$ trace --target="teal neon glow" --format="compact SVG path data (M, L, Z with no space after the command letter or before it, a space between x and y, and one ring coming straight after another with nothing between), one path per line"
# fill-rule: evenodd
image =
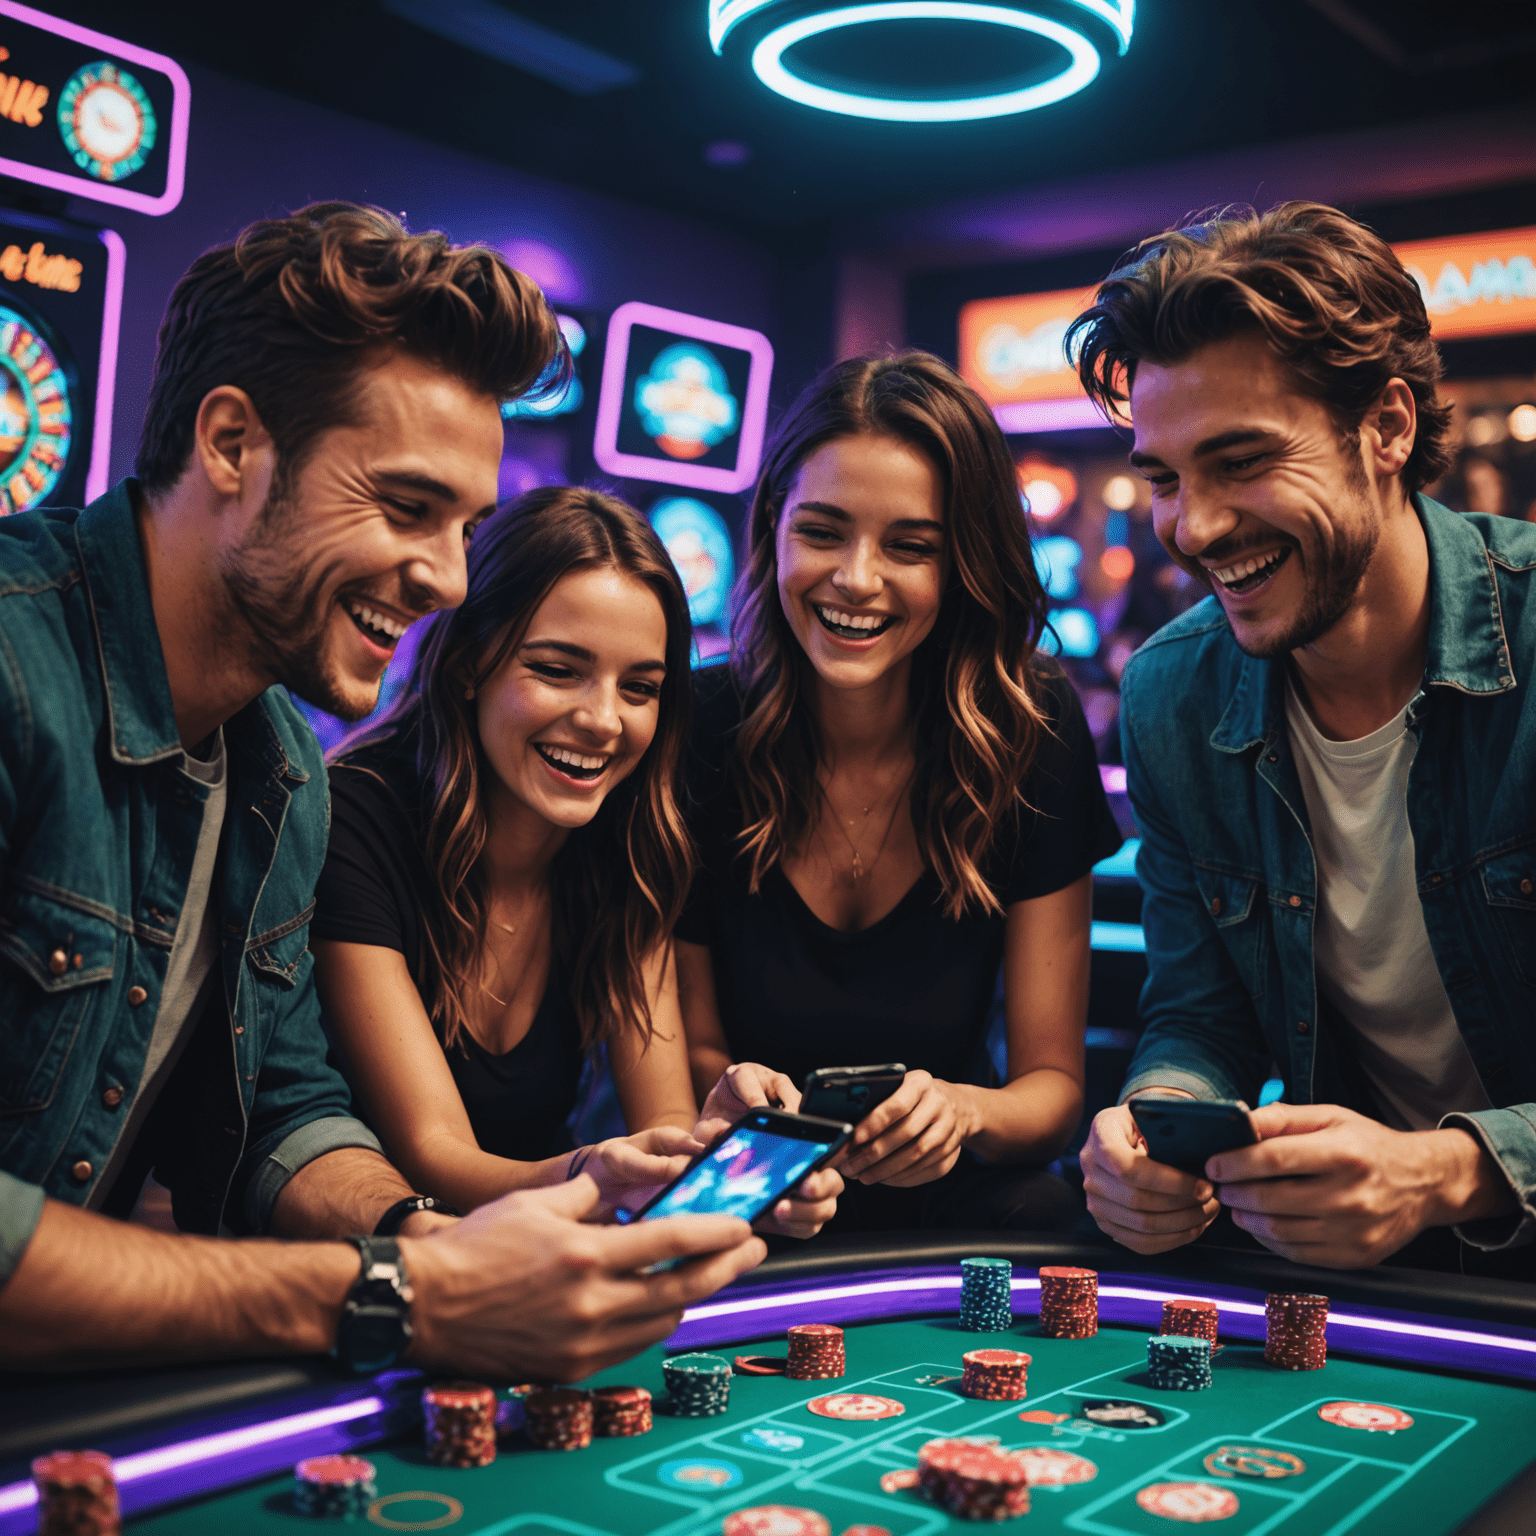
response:
M1034 110L1062 100L1089 85L1101 68L1098 51L1086 37L1056 22L1013 9L961 0L885 0L881 3L854 5L788 22L764 36L752 53L752 68L766 86L789 99L817 109L874 120L914 122L972 121ZM854 94L813 84L793 74L783 61L785 51L807 38L847 27L902 20L961 20L1031 32L1057 43L1069 54L1068 66L1052 78L1022 89L986 96L930 101L919 101Z
M709 0L708 25L710 42L714 53L720 55L725 37L743 19L776 2L776 0ZM1119 52L1122 56L1129 46L1134 26L1135 0L1067 0L1067 2L1098 16L1110 26L1119 40Z

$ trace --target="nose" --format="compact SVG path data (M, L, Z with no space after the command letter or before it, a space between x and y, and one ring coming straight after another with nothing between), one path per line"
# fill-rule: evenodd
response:
M455 608L463 602L467 593L467 560L462 525L449 525L425 544L416 549L403 574L408 587L420 593L426 606L441 609Z
M860 538L851 543L845 558L831 578L833 586L854 604L866 602L878 594L883 584L879 571L878 552L873 541Z
M610 742L622 732L622 724L616 680L594 680L584 692L581 700L571 717L574 727L598 742Z
M1224 502L1218 490L1208 490L1184 480L1169 504L1165 503L1156 520L1158 535L1165 545L1190 558L1195 558L1212 545L1231 534L1240 521L1239 514Z

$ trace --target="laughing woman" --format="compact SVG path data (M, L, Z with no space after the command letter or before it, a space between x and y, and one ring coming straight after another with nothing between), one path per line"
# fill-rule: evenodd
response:
M749 554L730 665L703 674L695 722L693 824L703 866L676 934L681 995L696 1083L712 1083L731 1060L759 1060L799 1083L813 1067L902 1061L909 1069L899 1091L864 1119L839 1165L850 1180L833 1229L1067 1225L1075 1211L1065 1184L1041 1168L1062 1150L1082 1111L1092 865L1119 845L1081 708L1061 669L1035 651L1047 617L1010 455L987 405L936 357L910 354L840 364L815 381L790 410L768 451L750 515ZM979 1087L985 1030L1001 961L1008 1061L1003 1084Z
M684 1167L696 1120L669 938L693 865L676 789L688 727L690 630L686 600L671 562L649 526L626 504L584 489L540 490L488 517L473 539L466 602L432 620L406 691L388 718L331 766L332 833L312 930L321 1000L352 1084L388 1155L421 1192L464 1212L511 1190L591 1173L609 1207ZM566 1132L586 1054L605 1045L629 1135L575 1150ZM740 1108L735 1086L754 1099L775 1093L773 1076L744 1066L711 1095L704 1118L715 1124ZM804 1200L780 1206L781 1229L804 1234L832 1209L814 1202L837 1185L829 1175Z

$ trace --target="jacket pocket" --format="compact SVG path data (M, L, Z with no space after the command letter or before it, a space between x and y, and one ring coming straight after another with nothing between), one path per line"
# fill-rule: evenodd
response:
M1492 911L1493 924L1501 933L1515 972L1527 987L1536 987L1536 844L1491 858L1483 864L1481 876L1485 898Z
M306 962L310 954L307 943L309 925L316 905L312 902L293 919L251 939L247 945L246 958L255 975L267 981L274 981L287 989L296 986L307 970Z
M14 890L0 924L0 1053L0 1115L13 1115L45 1109L51 1102L86 1017L112 977L119 931L94 903L75 904L23 887Z
M1249 993L1256 1000L1263 994L1266 921L1262 881L1250 876L1196 864L1194 868L1195 883L1207 915L1221 938Z

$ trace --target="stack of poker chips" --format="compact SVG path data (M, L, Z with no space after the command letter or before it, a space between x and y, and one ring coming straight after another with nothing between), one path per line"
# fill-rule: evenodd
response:
M1173 1334L1207 1339L1214 1348L1217 1342L1219 1310L1216 1304L1208 1301L1191 1299L1178 1299L1164 1302L1160 1332L1166 1335Z
M530 1441L536 1448L563 1451L586 1449L591 1445L594 1429L594 1409L591 1393L573 1388L535 1389L525 1400L526 1427Z
M498 1403L496 1411L496 1433L498 1445L503 1447L526 1428L525 1400L537 1388L531 1384L521 1384L508 1388L508 1397Z
M663 1362L663 1373L668 1390L670 1411L675 1417L694 1418L723 1415L728 1410L732 1373L730 1362L721 1357L703 1353L694 1353L674 1357Z
M1012 1326L1012 1267L1009 1261L996 1258L974 1257L961 1260L962 1284L960 1301L959 1324L963 1330L981 1332L1005 1331Z
M1329 1301L1325 1296L1301 1293L1271 1293L1266 1296L1265 1312L1267 1325L1265 1359L1270 1365L1289 1370L1312 1370L1322 1368L1326 1363L1326 1329Z
M438 1465L456 1467L480 1467L494 1462L497 1451L497 1399L493 1388L478 1383L452 1382L425 1388L421 1394L425 1421L425 1446L428 1459Z
M598 1438L633 1437L650 1432L653 1427L652 1396L647 1388L632 1386L611 1386L594 1389L591 1394L593 1406L593 1433Z
M31 1469L38 1495L38 1531L41 1536L116 1536L121 1529L118 1495L111 1458L98 1451L57 1451L33 1460Z
M831 1536L831 1525L824 1516L810 1509L780 1505L766 1505L734 1511L726 1516L721 1527L722 1536ZM866 1527L850 1529L873 1529Z
M843 1330L833 1325L821 1324L792 1325L787 1331L787 1362L785 1374L788 1379L802 1381L841 1378L846 1372L846 1361Z
M371 1503L377 1495L376 1470L372 1462L357 1456L337 1454L303 1459L295 1466L293 1502L297 1514L314 1518L337 1518L349 1521L366 1517Z
M1148 1369L1153 1386L1164 1391L1194 1391L1210 1388L1213 1383L1211 1363L1211 1342L1205 1338L1172 1334L1159 1334L1148 1337Z
M1022 1461L993 1446L961 1440L934 1440L920 1447L918 1489L951 1514L967 1520L1001 1520L1029 1513L1030 1503L1027 1469Z
M1098 1274L1091 1269L1063 1266L1044 1266L1039 1270L1040 1292L1039 1324L1045 1336L1060 1339L1083 1339L1094 1337L1098 1330Z
M963 1357L963 1372L960 1390L963 1396L985 1400L1002 1401L1023 1400L1027 1394L1026 1377L1031 1358L1028 1354L1002 1349L980 1349L967 1352Z

